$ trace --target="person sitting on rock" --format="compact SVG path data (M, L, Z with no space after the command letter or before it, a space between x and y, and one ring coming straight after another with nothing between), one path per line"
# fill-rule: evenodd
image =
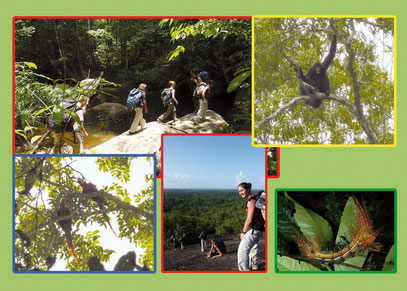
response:
M209 252L207 257L210 258L214 258L219 257L223 255L223 253L226 253L226 246L222 240L216 239L218 240L212 239L211 240L211 248Z
M136 94L140 94L141 101L138 106L135 107L135 116L133 121L129 130L129 134L133 134L136 133L139 123L141 128L140 131L144 129L146 122L143 118L143 107L146 114L148 112L146 100L146 93L145 93L147 86L147 85L143 83L139 85L139 86Z
M162 101L164 106L168 106L166 112L161 115L157 120L159 122L163 122L172 112L173 120L177 122L176 113L176 108L174 104L178 105L178 101L175 97L175 89L176 83L173 81L169 81L169 87L164 89L161 94Z
M194 119L195 122L201 122L205 121L208 108L208 98L212 90L216 83L212 80L209 80L203 91L199 100L199 109L197 115Z

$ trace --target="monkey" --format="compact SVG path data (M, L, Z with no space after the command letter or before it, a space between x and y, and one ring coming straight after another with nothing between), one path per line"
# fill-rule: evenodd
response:
M337 38L336 34L333 34L333 38L331 43L329 52L328 56L324 59L322 63L317 62L309 69L306 75L304 75L300 67L296 67L297 77L301 79L301 80L315 88L315 91L313 91L300 84L300 91L301 95L307 95L311 97L310 100L306 100L305 103L315 108L321 107L322 99L319 93L323 93L327 96L329 96L331 92L330 83L329 78L327 74L327 70L332 63L336 53L337 43Z

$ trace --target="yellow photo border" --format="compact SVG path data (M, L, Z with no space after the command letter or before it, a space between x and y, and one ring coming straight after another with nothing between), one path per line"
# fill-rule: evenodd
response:
M252 74L251 78L252 84L251 90L252 100L251 104L252 120L251 124L252 140L252 146L255 147L374 147L372 148L381 147L397 147L397 19L396 15L253 15L251 29L252 27L252 53L251 64ZM254 141L255 134L254 109L255 70L254 60L255 48L255 20L258 18L393 18L394 28L394 144L352 144L348 145L336 144L326 144L322 145L318 144L256 144Z

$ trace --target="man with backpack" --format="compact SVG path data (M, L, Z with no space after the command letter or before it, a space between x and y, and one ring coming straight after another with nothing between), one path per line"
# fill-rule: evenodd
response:
M199 109L197 113L197 115L194 119L194 121L198 123L201 122L205 121L208 108L208 98L211 92L216 83L212 80L208 80L210 81L207 81L207 86L205 82L204 84L205 84L199 98L197 97L199 101Z
M129 134L133 134L136 133L139 123L141 128L141 130L140 131L144 129L146 122L143 118L143 107L146 114L148 112L146 100L146 95L145 90L146 92L147 85L143 83L141 83L138 88L139 89L132 89L129 94L127 102L127 106L135 110L135 116L133 121L129 130Z
M76 100L69 98L63 100L59 106L63 112L62 116L62 120L57 123L54 118L53 114L49 114L47 121L47 125L52 131L52 135L55 143L54 150L55 153L60 153L62 147L64 143L64 136L65 132L74 132L74 143L75 141L75 134L78 138L80 143L80 152L83 152L84 148L84 136L89 136L84 127L84 121L85 109L88 102L89 98L83 95L82 95ZM74 112L79 118L80 123L78 123L71 117Z
M173 81L169 81L169 87L164 89L161 94L161 96L162 102L164 106L167 106L167 111L160 116L157 120L159 122L163 122L172 112L173 120L177 122L176 113L176 108L174 104L178 105L178 101L175 97L175 89L176 83Z
M207 71L203 71L199 72L196 68L190 70L191 81L195 87L194 90L192 99L193 101L194 108L194 112L192 112L196 115L200 107L199 97L200 99L206 84L207 81L208 83L209 75Z

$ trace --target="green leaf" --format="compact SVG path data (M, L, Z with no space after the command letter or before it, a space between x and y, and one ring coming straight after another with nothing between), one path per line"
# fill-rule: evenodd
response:
M69 88L70 86L64 83L57 83L59 84L55 84L55 86L63 90L65 90Z
M24 132L35 129L37 129L37 127L30 126L26 126L25 128L24 126Z
M382 271L394 271L395 267L395 245L393 244L389 252L386 257L384 265L382 269Z
M79 124L81 123L80 119L77 113L71 110L67 109L65 109L66 111L75 121L76 122Z
M38 139L42 137L41 135L36 135L32 137L31 140L31 144L34 144Z
M310 264L306 262L297 260L289 257L283 256L278 256L277 259L277 265L278 271L322 271L311 264Z
M302 206L293 199L286 193L286 197L293 202L296 210L294 216L297 223L302 232L307 234L316 241L319 239L321 243L322 249L325 249L332 245L333 236L332 229L328 222L324 218L312 211Z
M227 89L227 93L229 93L237 89L241 84L244 81L251 75L251 70L248 70L240 74L234 78L232 80L229 84Z
M51 108L55 105L52 105L48 106L37 111L35 115L33 116L37 116L44 112L48 110L50 110L50 108Z
M356 210L356 205L354 199L350 196L345 206L345 208L342 214L337 236L335 242L335 244L339 244L339 243L343 242L342 236L343 238L344 236L347 240L351 241L350 230L354 225L355 221L354 222L354 218Z
M346 258L346 264L349 264L357 267L362 268L366 259L368 252L369 251L365 251L361 253L354 257L348 258ZM357 270L359 269L341 265L335 265L335 271L359 271Z
M62 123L63 117L62 109L60 105L55 105L53 109L53 118L55 122L59 125Z
M22 130L15 130L15 133L21 136L25 139L27 140L27 136L24 134Z
M28 68L33 69L31 68L37 69L37 65L35 63L31 62L24 62L24 63Z

